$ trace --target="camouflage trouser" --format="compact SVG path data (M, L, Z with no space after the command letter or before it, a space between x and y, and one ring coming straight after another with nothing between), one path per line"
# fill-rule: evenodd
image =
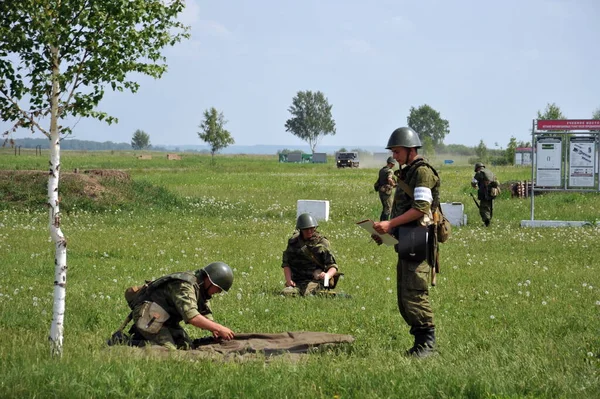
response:
M138 305L133 311L133 320L135 332L143 337L150 344L163 346L170 349L191 349L192 341L184 329L178 324L170 324L165 323L161 329L155 334L144 332L139 329L135 328L137 321L141 316L141 305Z
M322 281L310 281L306 282L302 282L298 283L295 287L285 287L281 292L282 295L287 296L304 296L322 294L332 292L332 291L325 288Z
M390 219L392 205L393 203L393 197L390 191L390 194L385 193L383 192L379 192L379 195L382 206L382 212L380 216L380 221L386 221Z
M430 328L434 328L433 318L433 314L428 296L429 280L431 270L427 262L420 262L405 261L399 259L397 266L397 297L399 310L404 320L411 328L411 332Z
M493 200L480 200L480 203L479 212L483 222L489 221L492 219L493 213Z

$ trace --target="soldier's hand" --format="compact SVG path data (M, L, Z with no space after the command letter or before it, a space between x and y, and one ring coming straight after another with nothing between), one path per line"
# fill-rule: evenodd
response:
M388 221L380 221L382 222L377 222L373 224L373 228L380 234L384 234L389 232L390 228L390 222Z
M288 287L295 287L296 285L294 281L290 280L288 281L286 281L285 286Z
M222 326L218 326L220 327L213 331L213 337L214 335L215 339L230 340L234 338L234 332L230 329L226 327Z
M383 242L380 236L376 235L377 234L372 234L371 237L377 244L378 245L382 245L383 243Z

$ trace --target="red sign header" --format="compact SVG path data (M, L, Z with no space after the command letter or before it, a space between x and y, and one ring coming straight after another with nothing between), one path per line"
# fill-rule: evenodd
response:
M600 130L600 120L537 120L537 130Z

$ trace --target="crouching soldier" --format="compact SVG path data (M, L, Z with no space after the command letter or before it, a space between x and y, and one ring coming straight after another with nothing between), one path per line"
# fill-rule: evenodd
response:
M126 343L137 346L148 344L160 345L172 349L191 349L193 342L180 324L183 321L198 328L210 331L215 339L230 340L234 338L234 332L230 329L213 321L209 301L213 295L229 290L233 282L233 273L230 267L222 262L213 262L201 269L191 272L181 272L167 275L159 278L141 287L130 287L125 293L126 300L132 311L121 327L109 341L109 345L117 343ZM121 331L132 318L134 323L129 331L130 337L124 337Z
M318 225L315 218L307 213L302 213L297 219L296 228L297 230L289 240L287 247L283 254L282 264L285 280L285 287L281 293L286 296L309 295L334 292L328 290L335 288L337 281L342 274L338 273L338 267L334 257L330 250L330 244L326 237L322 236L316 229Z

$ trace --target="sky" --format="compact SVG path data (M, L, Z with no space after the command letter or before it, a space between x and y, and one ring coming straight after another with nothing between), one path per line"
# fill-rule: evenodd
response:
M322 91L331 105L337 133L323 137L319 144L353 148L378 145L384 148L393 129L406 125L410 108L428 104L449 121L450 131L443 142L476 146L482 139L489 148L505 147L512 136L530 142L532 121L550 103L556 103L568 119L590 119L600 105L600 0L515 0L493 1L469 0L373 0L368 2L355 0L284 0L226 1L186 0L186 9L179 19L191 27L191 39L164 50L169 69L159 81L141 75L137 80L142 86L136 94L107 91L98 108L120 119L118 124L108 125L99 121L83 119L75 125L72 138L97 141L129 142L136 129L148 132L152 145L203 145L198 133L204 110L213 107L222 112L236 145L279 145L283 147L307 144L284 129L285 122L290 116L288 109L298 90ZM44 136L20 130L13 138Z

